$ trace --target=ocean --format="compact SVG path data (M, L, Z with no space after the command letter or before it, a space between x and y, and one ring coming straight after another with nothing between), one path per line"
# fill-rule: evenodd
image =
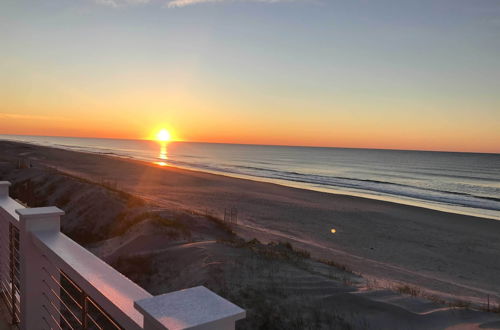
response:
M173 166L255 180L270 182L293 187L372 198L445 211L495 219L500 220L500 154L362 149L225 144L184 142L171 142L167 144L153 141L112 139L0 135L0 140L11 140L78 151L105 154L141 160L161 166Z

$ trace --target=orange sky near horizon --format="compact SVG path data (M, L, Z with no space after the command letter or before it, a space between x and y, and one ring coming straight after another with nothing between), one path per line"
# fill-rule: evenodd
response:
M57 78L48 71L40 73L35 70L17 76L13 84L4 84L0 92L0 134L146 139L151 138L162 128L168 129L175 140L203 142L334 147L481 152L500 153L500 131L496 114L489 111L473 113L473 105L452 100L422 101L417 95L384 97L377 95L365 95L361 97L347 93L334 97L326 95L311 96L304 92L276 88L272 95L263 94L260 88L222 83L212 87L202 76L194 78L183 72L169 78L182 83L173 85L150 73L154 79L139 85L133 79L147 74L131 71L121 78L101 76L111 84L117 80L121 83L103 91L100 85L90 87L84 79L73 79L68 86L66 76ZM31 84L41 87L23 89ZM496 105L484 104L487 109Z
M336 123L310 123L306 121L288 119L280 125L275 122L264 123L257 121L250 122L233 118L225 118L208 121L201 117L196 120L176 120L171 122L152 119L134 120L135 116L117 119L112 117L96 119L90 118L52 117L40 115L25 115L0 113L0 134L112 138L135 139L154 139L159 129L166 128L172 135L172 140L183 141L225 143L279 145L390 149L481 152L490 153L500 153L500 149L497 138L488 136L484 131L472 129L458 134L454 130L454 124L445 125L428 123L426 127L418 126L395 126L389 129L386 125L382 125L368 121L340 121Z

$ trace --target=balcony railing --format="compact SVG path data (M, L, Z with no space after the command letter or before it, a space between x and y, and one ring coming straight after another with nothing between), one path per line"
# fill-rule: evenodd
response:
M202 286L178 291L157 296L153 296L76 243L60 231L60 217L65 213L56 207L26 208L8 196L9 182L0 181L0 287L1 295L9 312L11 324L17 324L22 330L45 329L143 329L148 330L171 329L216 329L225 330L234 329L236 321L245 317L245 311Z

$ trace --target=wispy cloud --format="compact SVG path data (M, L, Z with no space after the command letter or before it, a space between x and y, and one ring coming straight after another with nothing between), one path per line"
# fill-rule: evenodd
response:
M177 8L189 6L198 4L219 3L242 2L248 2L271 3L291 2L300 1L307 1L305 0L92 0L97 4L111 7L115 8L128 6L141 5L153 3L163 3L165 8Z
M291 2L296 0L172 0L168 2L167 1L166 7L171 8L176 8L205 3L211 3L232 2L255 2L270 3L287 2Z
M63 117L47 116L39 115L23 114L5 113L1 113L0 111L0 119L8 119L29 120L52 120L50 121L57 120L65 120L67 119Z
M169 1L166 5L166 7L171 8L183 7L191 5L206 3L226 2L229 0L172 0L174 1Z
M150 2L150 0L93 0L95 1L95 3L112 7L119 7L129 5L133 5L146 4Z

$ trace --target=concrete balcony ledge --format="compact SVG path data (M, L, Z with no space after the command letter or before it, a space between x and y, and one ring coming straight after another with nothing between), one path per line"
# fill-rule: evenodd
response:
M144 315L144 322L149 324L152 329L167 329L171 330L192 329L216 330L234 328L235 321L245 318L246 314L244 310L228 301L202 286L192 288L173 292L141 300L135 302L135 308Z

